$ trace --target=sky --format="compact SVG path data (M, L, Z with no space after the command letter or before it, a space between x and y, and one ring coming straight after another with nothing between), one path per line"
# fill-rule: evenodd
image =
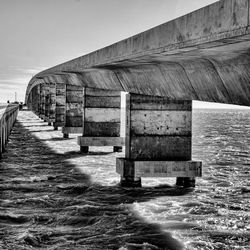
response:
M25 91L28 83L32 76L44 69L54 66L58 64L89 53L98 49L104 47L148 29L166 22L217 1L218 0L0 0L0 102L15 101L15 92L18 101L24 101ZM194 106L203 107L208 107L206 103L196 102ZM218 103L211 106L217 107Z

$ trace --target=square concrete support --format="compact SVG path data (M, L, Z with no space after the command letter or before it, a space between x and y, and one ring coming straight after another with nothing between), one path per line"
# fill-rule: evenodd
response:
M49 97L50 91L50 84L46 82L44 85L45 99L44 107L45 107L44 113L45 117L45 119L44 120L49 123L50 123L49 118L49 110L50 100L49 102L50 95Z
M65 98L66 96L65 103L65 122L63 128L62 127L62 132L64 135L73 133L77 133L81 134L83 130L82 126L83 122L82 123L83 117L83 87L81 86L72 85L66 84L65 93Z
M191 161L192 137L191 133L192 123L192 101L188 101L170 100L163 97L136 95L138 94L126 94L126 126L125 149L125 158L117 158L117 171L121 176L121 186L141 186L141 177L177 177L177 184L184 186L194 186L195 177L201 176L201 162L197 162Z
M125 146L125 138L121 137L88 137L80 136L77 138L77 142L81 147L96 146L101 146L99 147L106 146L110 146L119 145L119 148L123 146Z
M65 123L65 117L66 109L65 111L66 101L66 84L64 83L56 83L55 88L56 88L55 97L55 103L56 101L55 110L55 121L53 124L55 131L56 129L57 131L58 127L63 127Z
M54 121L55 122L56 101L55 93L56 94L55 84L51 82L46 82L44 86L45 90L45 107L44 116L45 114L44 120L49 123L48 124L50 127Z
M36 86L37 88L37 94L36 107L35 112L38 116L40 112L40 84Z
M40 86L38 85L33 87L30 93L29 108L31 110L36 114L39 114L39 100L40 90Z
M120 128L121 106L121 95L120 91L111 91L96 89L86 88L84 89L83 104L83 127L82 136L78 138L78 143L81 147L81 151L86 153L88 151L87 146L113 146L113 152L121 152L124 144L124 138L120 138Z
M40 84L40 103L39 116L41 119L45 119L45 86L44 84Z
M56 113L55 115L56 109L56 88L55 83L50 83L49 86L48 104L48 117L49 121L51 124L52 126L52 122L54 125L55 119Z
M120 177L133 176L137 179L141 177L178 177L185 178L202 177L202 166L201 162L191 161L139 161L129 160L122 158L116 158L116 171L122 176Z
M42 93L42 87L40 83L38 86L38 113L37 114L39 118L41 118L42 112L42 103L41 105L42 99L42 95L41 97Z

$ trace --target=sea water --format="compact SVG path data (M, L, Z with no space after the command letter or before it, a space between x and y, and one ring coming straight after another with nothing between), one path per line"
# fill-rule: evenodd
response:
M150 222L155 222L161 225L163 230L170 231L184 244L186 249L223 249L227 250L232 249L250 249L250 110L212 110L205 109L201 110L194 110L193 115L193 123L192 154L193 160L201 160L203 163L203 178L197 178L195 191L182 196L168 197L162 197L143 203L138 203L134 204L134 209Z
M115 157L124 157L124 153L112 153L112 147L91 147L89 154L82 155L74 137L64 140L60 131L55 131L29 111L21 112L8 144L8 149L0 163L0 188L1 196L0 225L0 249L80 249L169 249L206 250L219 249L226 250L237 249L244 250L249 249L250 241L250 202L250 110L194 110L193 119L192 158L203 162L203 177L196 179L196 189L170 188L175 182L175 178L142 178L143 188L119 188L119 176L115 171Z

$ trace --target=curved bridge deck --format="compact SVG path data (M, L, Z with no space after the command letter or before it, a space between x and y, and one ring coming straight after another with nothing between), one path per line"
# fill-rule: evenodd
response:
M53 67L39 73L32 78L27 89L26 98L33 87L39 83L50 82L66 82L72 84L79 84L85 87L123 91L137 94L162 96L179 100L194 100L218 102L250 106L249 70L250 60L249 54L250 46L249 11L250 7L249 0L221 0L210 5L136 35L91 53Z

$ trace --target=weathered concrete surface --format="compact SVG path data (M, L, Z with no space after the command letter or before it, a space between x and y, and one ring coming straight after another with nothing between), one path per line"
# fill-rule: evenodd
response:
M249 0L222 0L206 7L151 29L102 49L46 70L38 74L32 78L27 89L27 96L34 85L40 82L42 77L49 76L56 82L64 78L71 84L81 84L88 87L117 90L150 95L166 96L172 99L209 101L245 105L250 105L250 87L249 82L250 78L249 67L250 61L249 4Z

